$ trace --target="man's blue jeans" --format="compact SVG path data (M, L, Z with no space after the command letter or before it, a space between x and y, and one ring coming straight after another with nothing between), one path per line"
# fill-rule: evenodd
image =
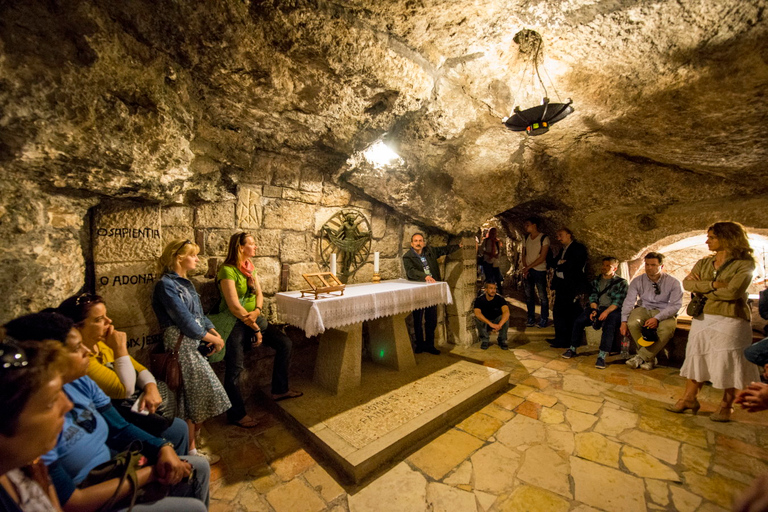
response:
M547 291L547 272L530 269L525 280L525 288L527 311L528 321L531 322L535 321L535 313L536 297L534 287L538 292L539 299L541 303L541 321L549 320L549 303Z
M748 361L761 367L761 370L768 362L768 338L764 338L763 340L753 344L744 351L744 355Z
M489 325L475 317L475 321L481 343L489 343L489 338L491 329ZM498 333L498 342L500 346L507 342L507 334L509 326L509 321L507 320L501 327ZM501 321L502 315L494 319L490 319L492 323L496 324Z

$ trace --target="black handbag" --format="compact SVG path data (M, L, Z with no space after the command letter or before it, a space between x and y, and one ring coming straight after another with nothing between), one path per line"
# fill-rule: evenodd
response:
M112 459L97 466L90 471L79 487L84 488L114 479L120 479L115 493L97 510L106 512L113 509L118 500L119 490L125 480L130 482L132 490L128 512L134 507L139 491L138 478L136 472L142 457L141 450L143 444L139 441L132 441L127 450L117 454ZM127 496L124 501L129 501Z
M154 413L144 414L135 412L131 410L136 401L140 399L142 391L138 390L131 397L124 399L116 399L111 402L120 415L128 422L157 437L162 437L162 433L169 428L175 417L177 408L176 398L174 394L163 381L157 381L158 392L163 400Z
M704 307L707 301L707 297L697 293L692 293L690 302L688 304L686 311L688 315L694 318L699 317L703 313Z

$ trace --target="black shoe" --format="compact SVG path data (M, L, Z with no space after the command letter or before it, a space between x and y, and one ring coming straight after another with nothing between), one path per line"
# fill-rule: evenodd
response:
M441 353L442 352L438 349L434 347L429 348L425 349L425 352L435 355L440 355Z
M555 338L549 338L544 340L550 344L557 343L558 340Z
M490 345L489 342L482 342L480 347L482 350L486 350L488 349Z
M423 352L424 352L424 350L420 348L415 348L414 351L415 354L419 354Z
M499 343L499 346L501 350L509 350L509 345L506 343Z

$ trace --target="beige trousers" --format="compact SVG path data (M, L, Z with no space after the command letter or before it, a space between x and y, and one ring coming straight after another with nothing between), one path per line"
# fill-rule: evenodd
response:
M659 340L648 347L640 347L638 344L638 355L645 361L652 361L656 356L667 344L674 334L676 327L676 317L672 317L659 322L657 330ZM628 327L633 339L637 340L642 336L641 327L647 320L659 313L659 309L649 310L643 307L636 307L630 314L628 320Z

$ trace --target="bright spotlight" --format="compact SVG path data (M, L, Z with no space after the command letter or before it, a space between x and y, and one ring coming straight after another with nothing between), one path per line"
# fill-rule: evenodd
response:
M381 167L389 165L396 161L402 161L399 155L391 149L381 140L379 140L363 152L363 154L366 160L375 166Z

